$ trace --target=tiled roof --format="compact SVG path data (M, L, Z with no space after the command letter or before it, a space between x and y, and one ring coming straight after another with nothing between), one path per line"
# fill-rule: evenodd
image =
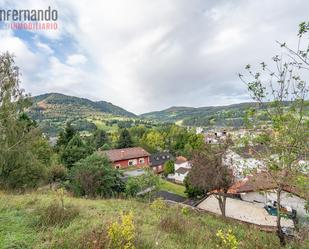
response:
M178 156L177 158L176 156L176 162L174 163L178 164L181 164L188 161L187 158L186 158L182 156Z
M275 182L271 176L266 172L260 172L247 177L244 180L236 182L229 190L228 193L235 194L237 194L249 192L256 192L270 190L275 189L277 186ZM293 186L287 185L283 187L284 192L285 191L294 194L301 197L302 195L300 190Z
M131 148L115 149L112 150L100 151L99 150L99 154L104 155L106 155L109 159L109 160L113 162L123 160L138 158L148 156L150 155L147 151L140 147L135 147Z
M184 174L190 171L190 169L188 168L181 167L179 168L174 172L180 174Z

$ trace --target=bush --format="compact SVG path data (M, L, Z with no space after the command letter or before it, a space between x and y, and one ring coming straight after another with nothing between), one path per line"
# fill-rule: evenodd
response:
M56 164L58 165L52 165L48 170L48 179L49 183L64 181L65 181L68 175L68 171L66 167L60 164Z
M79 209L76 207L72 205L68 205L64 207L57 202L54 202L49 205L43 208L38 209L37 212L39 217L38 218L37 225L41 227L50 226L55 226L64 227L70 224L70 223L73 219L79 215Z
M218 230L216 234L217 238L219 239L218 242L218 246L220 246L220 248L229 249L237 249L239 244L235 236L232 232L233 231L229 229L226 233L223 233L222 230Z
M134 243L135 237L135 227L133 221L133 213L131 212L129 213L121 216L121 218L120 222L115 222L111 224L108 230L108 237L110 241L110 248L117 249L135 249Z
M165 161L164 168L164 175L167 176L170 174L173 174L175 170L174 163L174 161L170 160L166 162Z
M75 194L75 195L79 196L100 197L111 197L116 195L124 190L124 184L121 178L119 171L113 168L109 162L107 158L99 156L100 155L93 154L75 164L71 171L71 184L70 186Z
M149 188L153 188L153 191L150 192L152 192L157 189L158 189L160 182L158 177L151 172L149 171L147 171L147 173L137 177L130 177L127 182L125 188L125 192L127 196L131 196L132 197L136 196L139 192L143 191Z
M80 244L81 249L107 249L109 245L109 240L108 238L107 229L103 228L104 229L95 229L89 232L83 233L79 241L79 246Z
M163 218L160 221L159 225L159 229L160 229L165 232L172 233L181 234L185 233L187 228L186 224L186 220L182 217L177 214L176 215L170 214L172 215L167 215Z

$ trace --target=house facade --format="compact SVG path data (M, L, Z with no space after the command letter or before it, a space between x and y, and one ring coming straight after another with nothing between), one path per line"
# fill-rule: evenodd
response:
M150 158L149 160L150 155L147 151L140 147L134 147L132 148L114 149L112 150L100 151L99 154L107 156L107 157L113 164L115 168L120 169L125 169L129 167L134 167L139 168L148 167L150 164Z
M155 173L159 174L163 172L164 170L164 166L165 162L169 161L170 160L174 160L174 157L168 152L162 152L160 153L156 153L151 155L150 158L150 167L153 171Z
M173 178L177 184L178 183L183 184L186 176L187 176L192 167L191 162L187 160L188 159L182 156L178 156L180 157L176 157L175 164L174 163L175 170L175 174L174 172Z

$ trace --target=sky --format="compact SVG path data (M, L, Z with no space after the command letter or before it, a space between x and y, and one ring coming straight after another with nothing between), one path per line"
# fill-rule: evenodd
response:
M69 0L0 0L0 9L45 9L49 6L59 12L58 30L40 31L12 30L0 28L0 52L8 51L15 54L16 64L20 67L22 87L33 95L54 92L97 100L106 100L137 114L165 109L171 106L191 106L195 107L221 105L250 101L246 86L238 79L238 73L243 71L246 64L257 65L263 61L269 62L271 57L281 52L276 40L284 42L293 47L297 42L298 23L308 20L309 0L218 0L214 1L202 0Z

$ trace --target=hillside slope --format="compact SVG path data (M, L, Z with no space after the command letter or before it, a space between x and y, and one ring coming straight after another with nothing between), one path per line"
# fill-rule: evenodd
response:
M87 118L92 117L105 117L115 116L132 118L136 117L136 115L120 107L116 106L109 102L101 101L96 102L85 98L80 98L57 93L49 93L41 95L32 97L33 103L32 107L28 111L31 117L37 121L42 128L44 132L49 133L57 133L60 128L64 126L65 122L70 121L74 121L78 120L80 126L91 127L91 123L87 122Z
M230 125L237 126L242 124L242 120L245 114L246 110L253 107L257 107L257 103L241 103L225 106L214 106L194 108L192 107L171 107L165 110L147 113L141 115L141 117L148 119L152 119L165 122L177 122L182 121L183 125L194 126L208 126L212 125L221 126L225 126Z
M133 211L135 231L135 248L140 249L149 249L153 248L166 249L204 249L221 248L220 240L216 234L220 228L224 233L231 229L239 244L239 248L247 249L256 248L279 248L279 243L276 235L259 231L252 227L212 216L208 214L191 211L187 212L182 212L180 207L175 206L158 209L148 203L132 200L115 199L103 200L90 200L65 197L64 202L67 215L57 222L57 212L61 211L56 205L60 205L60 201L54 193L48 192L43 193L34 192L26 195L16 195L1 193L0 198L0 248L43 248L75 248L107 248L102 246L106 238L106 232L110 224L118 220L121 213ZM290 243L288 248L308 248L308 241L301 244Z

